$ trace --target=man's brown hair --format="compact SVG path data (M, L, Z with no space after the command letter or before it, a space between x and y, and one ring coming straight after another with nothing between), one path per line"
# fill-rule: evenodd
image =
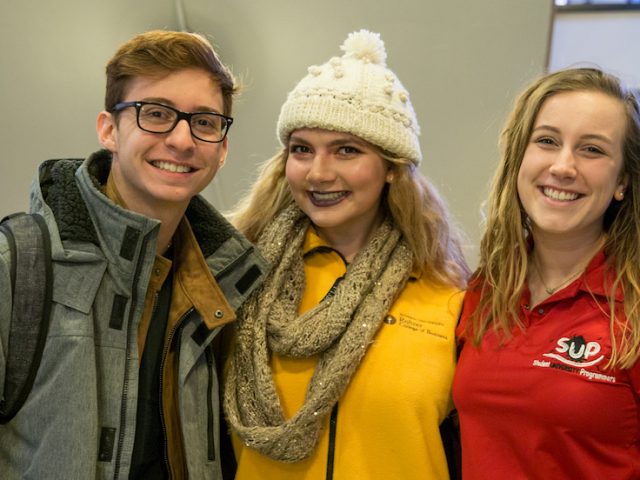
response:
M209 41L201 35L192 33L160 30L153 30L138 35L121 45L108 63L106 69L107 80L106 82L105 109L111 112L117 103L123 101L126 89L132 79L137 76L148 77L160 77L182 69L199 68L209 72L213 81L220 89L222 94L224 115L231 115L233 96L237 91L237 85L231 72L220 60Z

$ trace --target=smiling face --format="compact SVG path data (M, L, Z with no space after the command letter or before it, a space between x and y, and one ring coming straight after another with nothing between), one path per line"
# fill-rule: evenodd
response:
M531 222L532 233L535 239L541 236L561 236L566 239L574 238L578 241L596 240L602 235L604 214L613 199L621 200L626 184L621 175L623 164L623 143L626 123L624 108L620 101L608 95L594 91L575 91L555 94L545 100L538 114L518 173L517 184L519 198Z
M103 112L98 116L97 127L100 143L113 153L112 174L116 187L129 209L156 219L170 210L182 215L190 200L209 184L224 161L227 151L227 139L220 143L208 143L194 138L191 134L188 122L180 120L172 132L161 134L149 133L138 128L136 121L136 109L132 107L120 111L117 118L111 113ZM205 70L197 69L183 69L161 77L135 77L129 85L122 101L145 101L161 103L186 112L206 111L222 113L223 101L220 90Z
M298 205L309 217L321 236L327 240L340 243L349 238L358 239L361 247L369 234L380 220L381 214L380 204L384 186L392 177L386 162L371 144L350 134L318 129L298 129L291 134L288 145L289 152L286 167L286 177L294 199Z

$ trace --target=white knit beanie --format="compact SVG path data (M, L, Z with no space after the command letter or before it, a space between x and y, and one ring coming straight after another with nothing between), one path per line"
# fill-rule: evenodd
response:
M419 140L420 129L407 92L395 74L386 67L386 51L380 35L366 30L362 30L349 34L341 48L345 53L342 57L333 57L326 64L308 67L308 75L303 78L290 93L280 112L277 127L278 139L285 146L292 131L302 128L318 128L349 133L361 138L397 156L406 158L418 165L422 158Z

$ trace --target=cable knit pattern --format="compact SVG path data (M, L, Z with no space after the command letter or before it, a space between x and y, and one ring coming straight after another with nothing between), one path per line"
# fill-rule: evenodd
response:
M346 53L341 57L334 57L324 64L309 67L308 73L289 94L281 110L277 126L278 136L282 144L286 146L290 133L299 128L318 128L351 133L397 156L406 158L418 165L422 159L419 141L420 128L407 91L393 72L386 67L386 50L379 34L361 30L348 35L341 49Z
M304 314L298 316L298 306L304 290L304 270L302 246L310 220L293 203L268 226L257 244L263 254L275 267L261 288L252 297L239 314L235 350L229 366L224 401L225 411L232 427L247 445L274 459L286 462L298 461L310 455L318 442L323 421L343 393L395 298L404 287L412 269L412 254L398 231L388 219L375 232L365 247L348 267L344 280L336 288L335 294ZM293 357L308 357L319 354L320 359L309 386L304 406L291 418L286 420L273 380L270 363L270 351Z

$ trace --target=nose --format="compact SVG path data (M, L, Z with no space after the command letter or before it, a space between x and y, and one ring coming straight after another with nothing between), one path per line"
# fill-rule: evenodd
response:
M189 150L195 148L195 141L191 133L190 125L186 119L180 119L172 131L168 133L165 142L170 146L179 150Z
M315 184L326 183L335 180L336 176L335 169L333 165L333 161L330 156L318 152L313 158L309 167L306 178L310 183Z
M549 168L549 172L553 175L559 178L573 178L577 175L576 164L576 160L574 152L570 147L566 146L559 150L557 154L554 158Z

